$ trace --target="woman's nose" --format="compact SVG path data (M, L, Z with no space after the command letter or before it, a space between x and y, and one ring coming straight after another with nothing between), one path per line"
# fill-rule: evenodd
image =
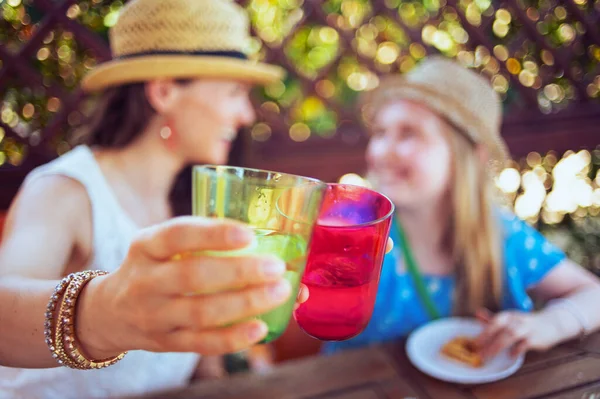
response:
M241 110L240 115L240 121L243 126L249 126L253 124L255 122L256 118L256 114L253 106L250 100L248 98L244 103Z

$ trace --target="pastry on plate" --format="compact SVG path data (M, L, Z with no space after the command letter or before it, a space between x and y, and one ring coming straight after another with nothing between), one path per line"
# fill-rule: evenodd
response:
M453 338L442 347L441 352L442 354L451 359L475 368L483 367L483 358L477 345L474 338L462 336Z

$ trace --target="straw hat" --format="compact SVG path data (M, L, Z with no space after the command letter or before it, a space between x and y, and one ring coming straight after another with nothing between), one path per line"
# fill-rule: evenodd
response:
M91 71L82 81L82 88L87 91L101 90L111 86L144 81L159 78L188 78L199 77L230 78L251 83L269 83L282 79L285 71L277 66L249 61L243 51L249 40L249 22L245 11L231 0L130 0L122 10L116 25L109 32L113 60L102 64Z
M459 132L466 135L472 142L484 145L488 151L493 172L499 172L510 157L505 143L500 134L502 115L501 101L495 91L484 77L447 58L440 56L430 56L406 74L390 76L383 79L378 87L364 97L365 110L367 119L372 118L374 112L387 102L398 99L411 100L425 105L448 121Z

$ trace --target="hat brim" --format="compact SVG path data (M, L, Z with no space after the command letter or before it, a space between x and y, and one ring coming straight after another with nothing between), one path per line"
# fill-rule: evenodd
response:
M98 91L111 87L130 83L134 83L163 78L197 78L201 77L220 78L226 78L254 84L267 84L279 81L285 77L285 70L277 66L228 57L214 56L180 55L148 55L131 58L114 60L101 64L84 77L81 84L84 91L91 92Z

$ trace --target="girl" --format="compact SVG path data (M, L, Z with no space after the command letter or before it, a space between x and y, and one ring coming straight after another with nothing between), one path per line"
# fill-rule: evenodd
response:
M392 235L397 247L385 258L376 305L370 324L362 334L346 342L326 343L324 350L330 353L339 350L402 337L434 318L454 315L477 316L486 324L479 340L485 356L492 356L509 347L514 355L530 350L544 350L561 342L600 328L600 314L594 309L600 298L600 283L597 277L567 259L563 253L532 228L498 206L493 197L493 177L507 159L507 151L500 136L501 104L495 92L484 78L442 57L433 57L424 61L405 76L386 79L366 99L363 110L371 136L367 151L369 178L377 189L391 198L397 209ZM533 299L551 303L539 311L534 310Z

